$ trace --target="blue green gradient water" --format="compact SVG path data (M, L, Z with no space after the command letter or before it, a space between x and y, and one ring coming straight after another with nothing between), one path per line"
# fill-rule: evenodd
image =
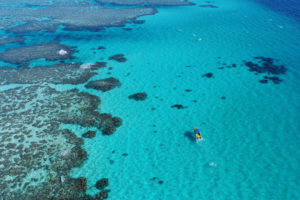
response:
M99 132L95 139L85 139L84 148L90 157L81 168L74 169L71 175L75 177L86 176L90 187L87 193L94 194L98 191L92 185L101 177L109 177L110 187L109 199L115 200L162 199L214 199L218 200L239 199L299 199L300 161L299 139L300 99L300 26L297 21L251 1L229 0L214 2L219 8L202 8L198 5L208 4L203 1L196 1L196 6L158 8L159 13L153 16L142 17L147 23L140 25L128 25L135 28L131 31L126 31L119 28L110 28L100 33L101 37L87 37L96 34L89 32L78 32L73 35L86 35L86 39L63 37L62 43L72 46L76 45L79 51L74 62L90 63L117 53L123 53L128 60L125 64L109 61L108 66L114 67L110 76L107 69L99 69L99 74L91 80L113 76L123 82L121 87L104 93L78 86L80 90L99 96L103 102L100 106L101 112L108 112L123 119L123 125L111 136L102 136ZM265 85L258 82L265 75L255 75L242 65L242 60L251 60L256 56L273 57L288 68L287 73L280 76L284 81L278 85L271 83ZM145 92L149 95L145 101L137 102L127 98L135 92ZM193 127L199 127L204 138L203 142L197 143L193 140ZM88 129L67 125L79 136ZM222 65L218 63L237 64L237 68L218 70ZM54 87L60 90L70 89L75 86L59 85ZM180 110L170 107L175 104L182 104L188 108ZM202 74L213 72L214 78L201 78ZM107 50L94 52L90 49L105 46ZM68 33L61 31L61 36ZM185 92L187 88L193 92ZM125 152L129 156L121 156ZM161 179L164 184L158 184ZM42 64L41 60L36 63Z

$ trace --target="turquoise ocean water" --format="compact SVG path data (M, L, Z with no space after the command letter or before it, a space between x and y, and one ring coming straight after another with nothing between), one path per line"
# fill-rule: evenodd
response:
M225 199L272 199L276 200L300 198L300 152L299 147L300 115L300 24L296 20L249 0L214 1L217 8L204 8L199 6L207 3L200 1L194 1L198 5L178 7L158 7L159 14L139 18L147 21L143 24L125 26L133 28L130 32L119 28L109 28L98 33L81 31L73 32L71 37L63 30L55 33L61 37L61 43L77 47L79 51L74 62L92 63L117 53L123 53L128 60L125 64L109 61L106 69L99 69L99 74L91 79L114 77L121 81L122 86L104 93L78 85L78 89L99 96L102 101L99 110L122 118L123 124L112 136L103 136L99 133L95 139L85 139L84 149L88 152L88 159L83 166L72 171L71 177L87 177L90 195L98 192L93 186L100 176L109 178L109 199L115 200L164 199L178 200L183 199ZM278 76L283 80L280 84L263 84L259 82L265 74L256 75L243 64L243 60L252 61L255 56L271 57L287 68L287 73ZM127 97L136 92L147 92L148 98L144 101L134 101ZM72 130L80 137L87 129L73 125L61 125ZM194 141L193 127L199 127L204 139L198 143ZM74 85L52 85L55 89L62 90L74 89ZM52 40L53 34L43 32L40 41ZM92 52L98 46L105 46L107 50ZM49 63L39 59L30 65ZM208 72L213 73L213 78L201 77ZM171 108L175 104L182 104L184 109ZM235 63L237 68L225 68ZM113 67L109 76L108 67ZM37 42L35 37L32 41Z

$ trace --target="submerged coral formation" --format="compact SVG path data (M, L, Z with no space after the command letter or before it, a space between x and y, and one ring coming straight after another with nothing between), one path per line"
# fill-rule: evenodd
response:
M142 101L146 99L147 98L147 94L144 92L141 92L133 94L128 97L130 99L132 99L136 101Z
M0 54L0 59L4 60L3 61L15 64L22 64L22 63L31 61L37 59L44 58L51 61L58 60L68 59L72 58L72 55L74 51L71 47L57 43L53 42L54 43L43 43L30 46L11 49L5 51ZM61 54L62 50L67 53L65 53Z
M79 66L83 66L79 63L75 63L71 64L67 63L60 63L62 64L57 64L49 66L39 66L32 68L23 68L1 67L0 70L0 85L15 83L20 84L40 84L44 83L63 84L77 84L86 82L89 78L97 73L92 71L102 66L100 63L92 64L89 68L83 69Z
M17 37L13 38L9 37L0 37L0 45L6 44L9 43L24 43L25 39L24 37Z
M100 102L100 99L87 93L79 93L76 89L64 92L59 92L47 86L30 86L14 88L0 92L0 153L1 157L0 164L1 173L0 188L1 189L0 198L3 199L47 199L52 196L55 199L80 199L85 196L86 182L84 178L74 179L67 176L71 168L80 166L86 157L86 153L81 147L83 141L68 129L60 129L60 123L75 123L85 127L94 126L106 133L112 133L121 123L121 119L107 114L100 114L96 110Z
M88 4L82 5L74 3L70 5L65 5L57 4L54 6L48 6L37 9L32 9L25 7L0 7L0 29L8 29L9 32L18 32L16 33L44 30L51 31L55 31L59 25L63 25L65 30L80 30L84 29L91 30L98 30L105 27L118 26L122 26L129 21L141 16L155 14L156 10L152 8L147 8L143 7L137 8L112 9L92 4ZM15 17L9 17L13 13ZM48 20L38 20L42 18Z
M112 77L111 77L109 78L108 78L100 80L92 81L88 82L85 86L87 88L91 88L103 91L104 92L108 91L116 87L117 87L121 86L121 82L118 80Z
M189 2L186 0L95 0L98 2L104 4L111 3L109 4L127 5L150 5L167 6L171 6L188 5L194 5L194 4Z

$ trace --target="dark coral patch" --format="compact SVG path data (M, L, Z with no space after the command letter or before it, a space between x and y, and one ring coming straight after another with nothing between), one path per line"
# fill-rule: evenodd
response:
M263 79L259 81L260 83L264 84L268 83L268 80L267 79Z
M212 78L213 77L213 73L209 72L210 73L203 74L202 77Z
M94 88L92 89L100 90L104 92L108 91L116 87L122 86L121 85L120 81L112 77L111 77L109 78L108 78L100 80L92 81L88 82L85 86L87 88Z
M218 6L212 5L201 5L198 7L202 7L213 8L218 8Z
M109 190L102 190L102 191L96 194L95 199L96 200L101 200L109 198L108 197L108 193L111 191Z
M264 76L264 79L260 80L261 83L267 83L269 79L271 81L275 84L280 84L278 83L282 82L282 79L278 78L280 77L272 76L272 77Z
M274 59L260 56L258 57L254 57L255 60L258 60L258 63L256 63L249 61L244 61L245 66L246 66L250 69L248 70L254 72L258 73L261 73L276 74L276 75L283 74L287 71L286 67L282 65L278 65L276 64Z
M141 93L136 93L129 96L129 97L127 98L132 99L136 101L142 101L146 99L147 98L147 94L144 92L139 92Z
M82 135L83 137L88 138L92 138L96 136L96 131L88 131Z
M176 105L172 105L171 108L183 109L187 108L187 107L180 104L174 104Z
M189 89L184 90L187 92L191 92L193 90Z
M108 178L103 178L97 181L95 186L96 186L97 189L101 190L108 186L109 185L109 181Z
M100 46L96 49L101 50L107 49L103 46Z
M109 60L114 60L118 62L126 62L127 60L124 56L124 54L117 54L112 56L111 57L110 55Z
M107 66L107 63L105 62L96 62L95 64L91 65L91 70L96 70L100 68L103 68Z

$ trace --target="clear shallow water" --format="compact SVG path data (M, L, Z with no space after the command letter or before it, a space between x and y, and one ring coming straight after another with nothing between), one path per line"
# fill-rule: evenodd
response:
M90 187L87 193L94 194L98 191L91 186L101 177L110 178L109 199L295 199L299 198L299 164L300 97L299 46L300 26L296 21L253 2L247 1L230 0L213 3L220 8L201 8L197 6L160 8L157 15L144 17L146 24L132 26L133 31L124 31L119 28L110 28L103 32L98 33L101 37L92 36L96 34L84 31L73 33L73 37L66 37L66 32L61 31L62 43L78 47L75 62L94 62L117 53L123 53L128 60L125 64L110 61L107 68L99 70L99 74L90 80L113 76L122 82L122 87L103 93L78 85L78 89L98 96L102 99L101 110L123 118L123 125L111 136L103 136L99 133L95 139L85 139L84 148L90 157L81 168L74 169L71 175L75 177L86 176ZM261 56L274 58L287 67L287 73L279 76L284 80L278 85L271 83L265 85L258 82L265 75L255 75L244 66L242 60L252 61L254 56ZM149 97L144 101L136 102L127 98L135 92L146 92ZM195 143L192 131L194 127L199 127L204 138L203 142ZM79 136L87 130L79 126L62 125L71 129ZM52 85L59 90L67 90L75 87L70 85ZM237 68L218 69L224 62L229 65L236 64ZM52 35L45 33L40 41L51 41ZM214 78L202 78L201 75L212 71ZM187 108L180 110L170 107L175 104L181 104ZM105 46L107 50L92 52L98 46ZM49 64L41 59L31 64ZM111 75L106 74L109 66L113 67ZM83 34L87 39L80 39ZM186 93L186 89L193 90Z

